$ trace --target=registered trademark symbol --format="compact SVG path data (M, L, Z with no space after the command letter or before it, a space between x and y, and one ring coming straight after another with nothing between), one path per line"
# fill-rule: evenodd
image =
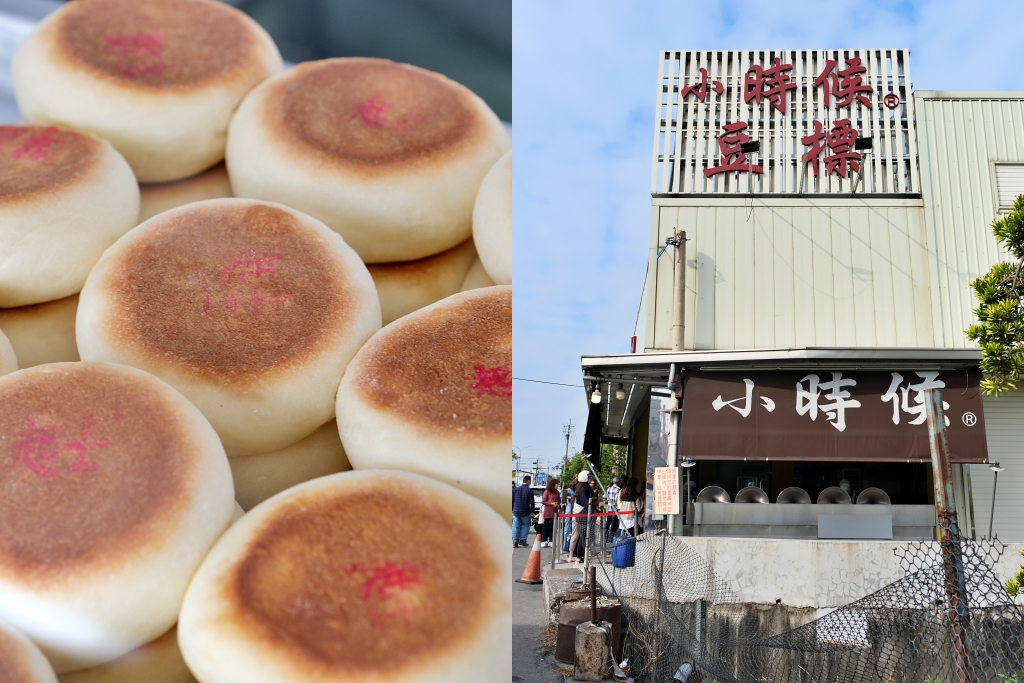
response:
M975 414L971 412L965 412L962 417L962 422L967 426L972 426L976 424L977 418Z
M894 93L889 93L884 96L883 102L887 108L891 109L895 109L900 103L900 98L898 94Z

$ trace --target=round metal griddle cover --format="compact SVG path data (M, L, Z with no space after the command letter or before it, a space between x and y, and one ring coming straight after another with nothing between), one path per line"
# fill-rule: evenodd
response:
M857 498L856 504L872 504L891 505L891 499L885 491L879 488L873 487L869 487L861 492Z
M811 504L812 501L808 493L800 487L787 487L778 495L776 504Z
M739 491L736 496L734 502L737 503L754 503L769 504L769 497L761 488L754 486L747 486Z
M851 504L852 501L848 493L836 486L832 486L823 490L819 495L817 499L817 504Z
M708 486L700 491L696 499L696 503L732 503L731 499L727 491L718 486Z

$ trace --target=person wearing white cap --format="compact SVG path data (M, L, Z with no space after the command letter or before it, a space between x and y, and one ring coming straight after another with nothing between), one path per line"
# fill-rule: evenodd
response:
M573 509L573 514L580 514L585 513L590 504L591 494L589 483L589 472L585 470L579 473L577 479L580 485L576 486ZM575 518L570 538L569 555L576 561L582 561L586 542L586 537L584 530L587 526L585 521L580 518ZM582 537L583 542L579 543Z

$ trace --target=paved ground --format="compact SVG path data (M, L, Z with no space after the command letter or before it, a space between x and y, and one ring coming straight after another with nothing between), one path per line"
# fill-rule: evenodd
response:
M540 634L546 628L548 621L543 594L543 586L515 583L521 577L532 548L516 548L512 560L513 599L512 604L512 681L524 683L565 683L565 679L556 669L552 649L543 647L540 642ZM542 564L551 562L550 549L544 548L542 552Z

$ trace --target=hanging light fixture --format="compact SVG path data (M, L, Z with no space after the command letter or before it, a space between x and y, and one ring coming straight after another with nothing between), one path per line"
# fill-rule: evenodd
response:
M615 392L615 396L616 400L624 400L626 396L626 392L625 392L623 384L620 382Z
M596 385L591 395L591 402L594 404L601 404L602 396L598 385Z

